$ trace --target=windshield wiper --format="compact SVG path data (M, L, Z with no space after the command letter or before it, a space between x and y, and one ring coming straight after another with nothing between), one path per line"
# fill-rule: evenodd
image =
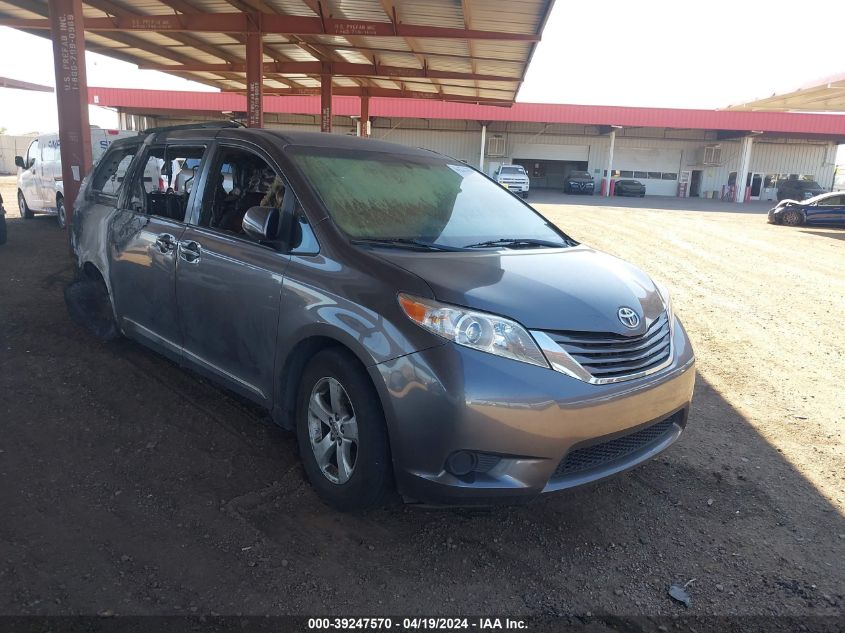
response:
M497 247L514 248L522 248L535 246L549 248L562 248L574 245L569 242L556 242L545 240L530 238L505 238L503 239L492 240L466 245L465 248L493 248Z
M351 240L353 244L368 244L382 246L394 246L410 248L415 248L438 251L459 251L464 249L408 238L360 238Z

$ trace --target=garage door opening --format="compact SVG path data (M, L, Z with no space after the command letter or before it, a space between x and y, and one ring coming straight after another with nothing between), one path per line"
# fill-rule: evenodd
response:
M576 171L587 171L588 165L587 161L572 161L520 158L512 161L524 167L529 176L531 189L552 189L563 190L565 182L571 172Z

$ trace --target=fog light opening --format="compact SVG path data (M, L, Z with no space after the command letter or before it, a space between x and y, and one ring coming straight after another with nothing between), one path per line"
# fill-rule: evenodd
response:
M473 452L461 450L452 453L447 459L445 467L448 472L456 476L461 477L468 475L476 469L477 463L477 457Z

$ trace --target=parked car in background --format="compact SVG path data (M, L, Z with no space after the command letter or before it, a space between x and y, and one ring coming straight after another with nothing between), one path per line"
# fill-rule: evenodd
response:
M66 223L59 137L57 133L40 135L32 141L25 156L15 156L15 163L18 168L17 186L18 190L18 201L21 217L31 219L36 213L56 215L60 227L64 228ZM93 162L96 163L114 140L139 134L134 131L122 131L91 126L91 141Z
M476 170L456 160L407 146L340 135L199 125L192 129L163 129L115 143L89 177L74 210L71 241L81 277L65 291L70 314L104 339L124 334L205 375L269 410L276 423L296 433L306 474L321 499L344 511L380 504L396 490L407 501L466 504L522 500L592 482L650 460L673 443L686 426L694 382L694 354L684 329L674 314L668 290L632 265L574 241L538 212ZM194 170L195 186L177 191L145 180L147 164L175 161ZM121 187L105 189L128 158L131 162Z
M499 184L513 192L520 195L524 198L527 197L530 185L530 180L523 166L513 164L511 165L503 165L498 168L495 175L495 179Z
M591 195L594 193L595 183L593 176L586 171L573 171L567 176L563 191L568 194L584 194Z
M3 202L2 194L0 194L0 245L5 244L7 237L7 229L5 215L5 210Z
M786 199L801 201L817 196L827 192L816 182L811 180L795 179L789 179L778 182L777 199L779 202Z
M645 185L636 180L616 180L614 187L614 196L631 196L644 197L646 190Z
M841 191L822 194L804 201L790 200L783 200L768 212L768 222L775 224L782 224L791 226L804 225L824 225L845 226L845 191Z

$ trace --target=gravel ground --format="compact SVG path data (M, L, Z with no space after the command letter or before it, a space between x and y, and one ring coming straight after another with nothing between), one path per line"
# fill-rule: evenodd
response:
M293 437L273 427L263 413L129 341L102 346L67 319L61 292L73 275L65 238L52 218L18 219L13 177L0 180L8 212L9 239L0 254L0 614L522 614L676 615L681 614L842 615L845 610L845 451L843 447L845 351L845 231L768 226L758 204L746 209L711 201L621 200L600 207L599 200L537 194L532 201L574 237L633 262L667 283L697 351L700 374L687 434L668 453L624 476L523 506L471 511L392 507L362 515L340 515L321 505L304 480ZM686 583L693 602L688 609L666 596L671 582Z

